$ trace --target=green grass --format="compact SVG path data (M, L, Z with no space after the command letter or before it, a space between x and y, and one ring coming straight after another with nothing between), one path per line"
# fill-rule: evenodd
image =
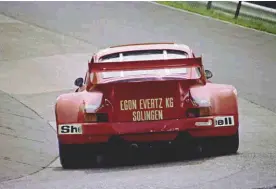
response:
M157 3L158 3L169 6L195 13L202 15L211 17L225 21L243 26L245 27L252 28L274 34L276 34L276 23L271 22L248 17L239 15L238 19L234 19L234 13L232 14L226 13L221 11L210 9L212 10L208 10L207 11L206 6L196 3L179 1L157 1Z

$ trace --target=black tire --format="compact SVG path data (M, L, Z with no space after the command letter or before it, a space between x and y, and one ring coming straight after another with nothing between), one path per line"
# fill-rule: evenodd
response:
M201 141L201 145L203 150L202 154L204 155L202 156L207 156L207 157L215 155L228 155L237 153L239 146L239 133L238 131L235 135L224 137L220 137L210 138L206 140Z
M77 168L78 160L78 159L75 152L75 148L70 145L59 144L59 150L60 162L62 166L64 169L68 169Z
M223 141L224 145L224 148L222 149L222 153L229 154L233 154L237 153L239 146L239 133L238 131L235 135L225 138L225 141Z
M101 157L97 152L97 150L93 149L93 145L88 146L82 145L75 145L59 144L59 148L60 162L61 164L64 169L72 169L83 168L87 166L92 167L97 167L103 162L98 162L98 158Z

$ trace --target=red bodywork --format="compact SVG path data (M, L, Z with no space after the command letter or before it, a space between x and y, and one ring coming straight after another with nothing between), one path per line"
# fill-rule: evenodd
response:
M57 100L55 111L59 142L63 144L82 144L103 143L108 142L111 136L118 136L127 141L143 142L164 141L169 141L175 139L179 132L186 131L193 137L205 137L228 136L233 135L237 132L239 125L237 95L236 89L232 85L215 84L207 81L204 71L201 58L196 58L190 49L184 45L166 44L140 44L136 45L120 46L106 49L95 54L90 63L89 61L84 85L76 92L61 95ZM145 49L165 49L180 50L188 53L188 58L182 59L156 60L99 63L101 56L119 52L142 50ZM124 77L103 78L102 73L114 71L139 70L153 70L162 68L187 68L186 75L174 74L164 77L157 76L156 74ZM80 133L60 133L60 127L66 125L76 125L82 128ZM232 125L226 122L224 124L215 126L215 119L222 119L221 116L233 116L231 121ZM207 114L199 115L189 112L192 110L207 110ZM92 120L96 115L104 115L104 119ZM90 120L86 117L90 114Z

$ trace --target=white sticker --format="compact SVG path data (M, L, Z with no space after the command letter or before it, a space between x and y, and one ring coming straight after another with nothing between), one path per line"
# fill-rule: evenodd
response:
M212 124L212 120L207 121L209 122L196 122L195 125L198 126L211 126Z
M230 126L234 126L234 116L222 116L220 117L215 117L214 122L215 120L215 127L221 127Z
M58 125L58 134L62 135L63 134L82 134L82 125L80 124L61 124L63 125Z

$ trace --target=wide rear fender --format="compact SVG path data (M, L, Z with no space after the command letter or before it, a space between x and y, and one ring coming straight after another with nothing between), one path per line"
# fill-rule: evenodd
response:
M229 85L221 85L221 86L212 90L212 96L211 100L214 105L213 111L214 115L238 115L238 105L237 92L235 88L233 86Z
M79 117L79 116L83 115L84 109L84 105L91 105L100 106L102 100L103 94L99 92L92 92L82 91L84 92L73 93L69 93L61 95L58 97L56 102L55 107L56 120L57 124L76 123L78 123Z
M229 85L219 84L208 83L204 86L194 87L191 90L192 97L194 97L200 101L200 100L206 102L208 101L210 103L212 110L212 115L238 115L238 106L237 91L233 86Z

